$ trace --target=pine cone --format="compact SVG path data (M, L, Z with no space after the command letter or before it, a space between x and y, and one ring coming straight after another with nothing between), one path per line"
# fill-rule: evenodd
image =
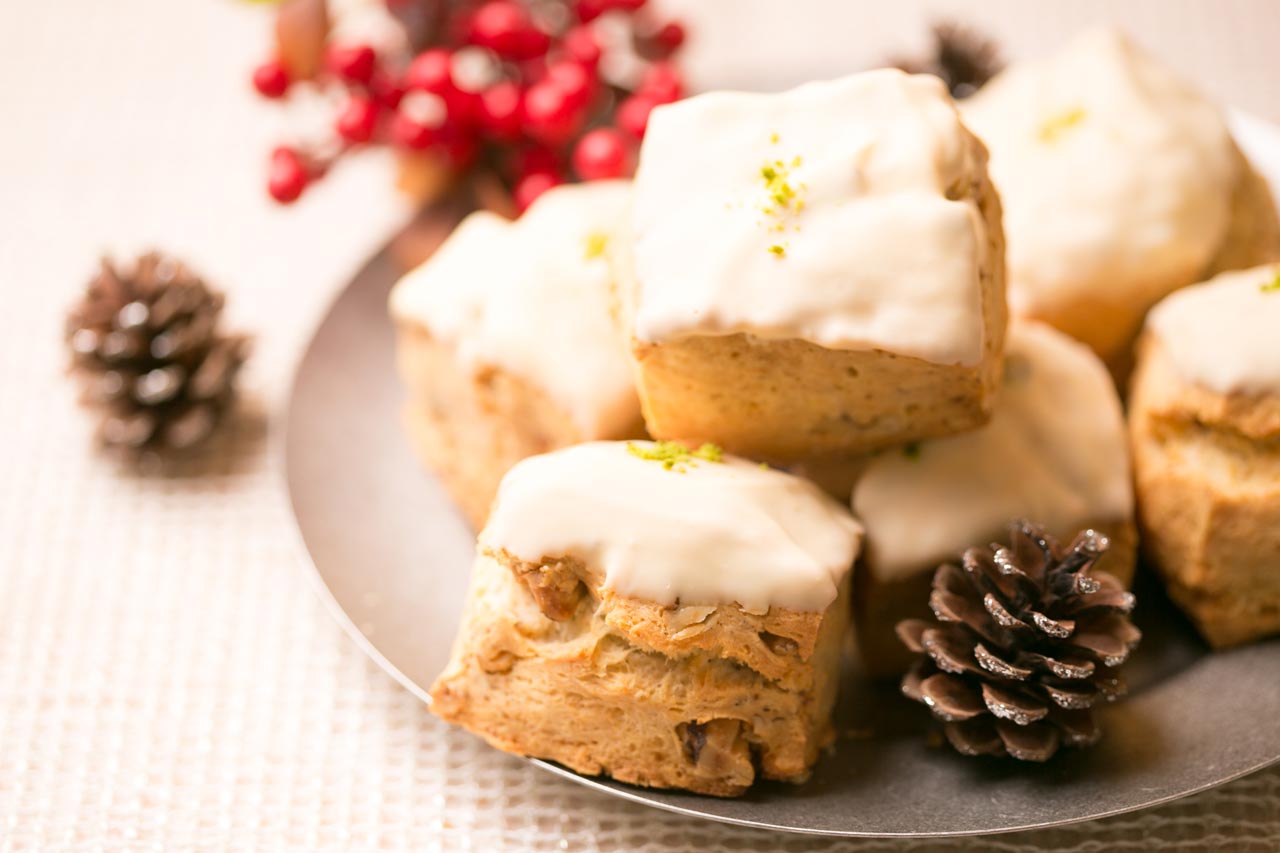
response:
M83 387L82 401L101 412L98 439L107 447L131 453L188 448L206 439L234 398L234 380L248 353L247 337L219 335L218 322L225 301L182 263L155 252L140 257L126 275L105 258L83 297L67 316L66 339L72 355L71 373Z
M926 57L895 59L889 65L913 73L932 74L941 78L955 98L960 99L973 94L1002 69L1003 65L996 43L973 29L953 22L944 22L933 25L934 53Z
M1091 569L1109 545L1107 538L1092 530L1082 531L1065 551L1039 527L1022 521L1011 524L1011 546L971 547L963 556L963 569L947 563L936 570L930 604L937 621L905 620L896 627L899 637L912 651L924 654L902 681L903 694L930 707L951 744L964 755L1006 755L1029 761L1045 761L1063 745L1077 747L1093 744L1101 737L1091 710L1097 702L1117 699L1126 689L1117 671L1142 637L1128 618L1136 600L1114 577Z

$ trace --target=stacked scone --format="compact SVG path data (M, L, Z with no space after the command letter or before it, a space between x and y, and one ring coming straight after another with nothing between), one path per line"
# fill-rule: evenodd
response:
M1004 202L1008 255L1010 308L1015 315L1043 320L1091 346L1121 377L1129 368L1132 342L1148 309L1163 296L1220 270L1245 267L1280 257L1280 226L1271 192L1237 147L1220 109L1116 31L1104 30L1084 34L1047 59L1012 66L963 104L964 119L991 150L991 174Z
M654 110L634 181L552 190L515 223L477 213L393 293L413 439L481 533L466 610L450 663L432 689L433 711L505 749L633 783L736 796L759 778L802 781L827 743L851 613L865 670L897 675L908 661L892 626L927 609L931 574L971 545L993 540L1013 518L1030 518L1064 539L1090 526L1111 540L1105 570L1128 582L1137 553L1130 442L1112 372L1122 372L1134 331L1157 299L1219 267L1271 255L1277 242L1274 206L1213 108L1116 35L1090 35L1047 64L1011 69L961 114L938 79L883 69L776 94L711 93ZM1214 642L1231 643L1279 630L1280 382L1272 267L1184 291L1156 309L1144 336L1131 425L1143 526L1174 591ZM997 186L1008 200L1013 322L1006 322L1005 234ZM1251 311L1244 334L1225 331L1237 311ZM994 148L991 176L985 146L965 125L970 120Z
M1169 297L1150 314L1142 337L1132 391L1130 423L1144 541L1174 600L1186 610L1202 633L1215 646L1235 645L1280 632L1280 264L1222 275Z

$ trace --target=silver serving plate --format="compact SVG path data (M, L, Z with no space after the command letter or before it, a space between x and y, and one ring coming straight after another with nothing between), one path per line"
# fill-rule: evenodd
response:
M1132 691L1128 700L1101 712L1106 737L1095 749L1063 753L1044 765L967 759L927 743L928 715L887 686L863 683L850 673L837 715L841 738L804 785L760 784L740 799L728 800L635 787L600 778L586 778L546 761L533 764L606 793L667 810L748 826L835 836L940 836L991 833L1053 826L1142 809L1213 787L1280 761L1280 640L1212 655L1149 578L1139 578L1137 619L1146 637L1127 669ZM428 686L445 664L459 617L473 550L474 537L439 485L413 457L401 427L402 392L393 366L393 332L386 313L386 295L400 272L385 249L356 276L324 318L296 374L284 441L285 475L296 518L324 600L358 644L399 682L426 703ZM1263 172L1280 173L1280 130L1237 116L1240 139Z

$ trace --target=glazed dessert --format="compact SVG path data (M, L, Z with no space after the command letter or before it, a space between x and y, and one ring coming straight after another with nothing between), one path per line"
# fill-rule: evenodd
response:
M1220 110L1116 31L1097 31L1081 36L1051 58L1012 66L964 104L964 120L989 146L991 175L1001 195L1008 246L1009 300L1012 314L1044 320L1089 345L1118 372L1123 374L1134 338L1148 309L1160 298L1219 269L1253 265L1280 257L1280 232L1274 202L1265 184L1236 146Z
M511 465L528 456L583 441L644 435L630 367L611 320L609 265L604 253L629 201L629 182L610 181L560 188L547 192L515 223L485 211L471 214L427 262L404 277L394 288L389 304L397 327L399 369L409 389L407 419L416 450L435 471L475 528L482 526L499 481Z
M726 455L708 445L693 451L672 443L597 441L527 459L507 473L480 539L465 614L449 665L432 688L432 711L510 752L553 760L584 774L604 774L638 785L679 788L720 796L740 795L758 778L801 781L832 736L830 716L837 689L842 638L847 628L849 571L860 544L861 529L846 509L800 478Z
M928 617L931 581L939 564L957 560L969 544L1000 540L1011 519L1031 519L1067 543L1082 528L1095 528L1112 542L1098 567L1128 585L1133 575L1135 547L1130 463L1121 404L1106 368L1088 348L1049 327L1033 321L1015 321L1010 327L1003 392L990 424L974 432L881 453L870 460L853 493L853 510L866 527L866 547L855 578L855 623L860 655L867 672L877 676L901 674L911 657L893 632L900 619Z
M646 423L654 437L716 442L735 452L781 461L824 453L861 451L974 428L988 419L998 382L1006 324L1000 203L987 178L983 145L964 128L942 83L935 77L877 70L778 94L712 93L655 109L645 137L635 184L631 239L621 241L619 287Z
M1224 274L1168 297L1151 312L1142 337L1131 397L1130 429L1144 545L1174 598L1213 646L1230 646L1280 632L1280 264Z

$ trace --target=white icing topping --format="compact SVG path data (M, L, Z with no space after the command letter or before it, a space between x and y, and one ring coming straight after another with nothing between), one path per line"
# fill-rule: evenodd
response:
M1147 327L1160 341L1176 372L1186 381L1222 394L1233 393L1280 394L1280 264L1224 273L1203 284L1179 290L1157 305L1148 317Z
M830 82L812 83L782 94L710 93L658 108L650 119L635 183L634 222L635 292L631 294L635 338L648 342L747 332L763 338L799 338L833 349L883 349L946 364L972 365L981 360L984 335L979 274L986 252L985 224L974 202L947 200L947 188L969 185L982 168L979 148L966 139L953 105L938 79L879 69ZM767 166L780 172L794 196L775 201L762 170Z
M1229 132L1218 110L1115 31L1100 30L1078 37L1059 53L1043 61L1018 64L996 78L962 106L965 121L989 147L991 175L1002 197L1008 253L1010 302L1013 311L1051 319L1062 304L1089 300L1132 306L1127 328L1134 329L1147 307L1170 289L1193 281L1210 260L1225 235L1237 167Z
M846 509L804 479L726 455L722 463L696 459L668 471L661 462L634 456L625 442L599 442L579 445L519 462L504 478L480 541L481 549L504 550L527 562L569 555L582 560L591 570L604 572L605 587L627 596L668 604L711 604L736 602L749 611L762 612L771 606L810 611L821 611L834 600L839 583L856 557L862 529Z
M629 202L629 182L611 181L557 188L545 194L515 223L485 211L470 214L427 262L404 277L391 294L391 310L397 318L422 325L434 336L456 346L461 363L470 370L493 365L535 383L569 412L585 438L618 437L640 417L630 366L611 319L609 266L599 243L615 234Z
M1133 504L1128 450L1121 406L1108 372L1091 350L1045 325L1024 320L1010 326L1004 390L990 423L975 432L919 444L917 453L886 451L872 460L854 492L853 508L866 526L868 565L881 580L895 580L933 568L944 560L955 559L965 548L1002 534L1006 523L1020 517L1037 521L1059 536L1070 536L1084 524L1131 517Z

